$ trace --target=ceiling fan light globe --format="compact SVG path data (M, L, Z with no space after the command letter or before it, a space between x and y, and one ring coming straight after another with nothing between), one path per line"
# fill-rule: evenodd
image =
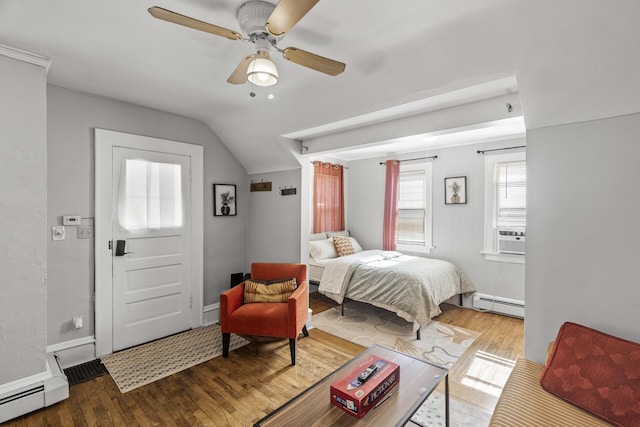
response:
M268 59L259 57L253 60L249 65L247 72L247 80L252 83L258 86L272 86L278 83L278 72L274 63Z

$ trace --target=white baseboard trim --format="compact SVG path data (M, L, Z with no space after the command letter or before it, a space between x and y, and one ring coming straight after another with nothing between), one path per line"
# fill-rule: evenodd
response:
M59 360L62 368L64 369L94 360L96 356L95 347L95 336L89 336L54 344L47 346L47 353L55 353Z
M208 326L219 322L220 303L215 303L210 305L205 306L203 310L203 316L204 326Z
M54 344L47 346L47 353L53 353L81 346L95 343L95 336L88 336L86 337L80 338Z

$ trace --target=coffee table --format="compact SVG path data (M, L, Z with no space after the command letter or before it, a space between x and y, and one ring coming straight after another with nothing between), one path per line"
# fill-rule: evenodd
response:
M255 427L280 426L366 426L370 425L381 426L404 426L439 384L444 380L445 388L445 425L449 427L449 397L448 370L444 368L379 345L373 345L350 361L254 424ZM386 400L359 420L330 403L330 384L372 355L387 359L400 365L400 381Z

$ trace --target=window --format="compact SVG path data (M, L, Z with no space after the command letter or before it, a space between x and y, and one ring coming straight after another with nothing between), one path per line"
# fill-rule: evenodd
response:
M397 249L410 252L430 252L432 244L431 215L432 206L431 193L431 162L418 164L406 165L401 164L400 168L398 198L398 213L396 225L396 241Z
M524 234L526 227L526 152L485 156L485 238L484 251L486 259L521 263L525 261L523 255L524 249ZM515 242L507 242L514 239L515 234L522 245L514 246ZM501 252L501 243L504 247ZM503 250L508 246L508 251Z
M119 221L122 227L128 230L159 229L181 227L183 223L182 188L181 181L181 164L159 163L143 160L126 159L121 178L120 185Z
M496 207L496 226L499 228L516 228L524 231L526 224L526 163L522 161L509 162L499 163L495 165Z

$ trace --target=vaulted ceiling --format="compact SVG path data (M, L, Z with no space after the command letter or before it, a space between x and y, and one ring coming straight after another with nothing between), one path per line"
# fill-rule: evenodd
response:
M513 75L527 129L640 112L640 24L640 2L633 0L604 1L600 0L405 0L397 2L378 0L322 0L280 41L280 47L293 46L347 63L345 72L333 77L293 64L272 51L272 57L279 70L280 82L272 88L254 88L256 97L250 97L251 84L231 85L225 81L243 57L255 52L250 43L229 40L155 19L146 10L155 5L239 32L236 14L243 0L109 0L0 0L0 43L46 56L53 60L48 79L54 85L113 98L204 120L251 174L298 167L291 150L298 144L283 135L301 134L310 129L475 86Z

